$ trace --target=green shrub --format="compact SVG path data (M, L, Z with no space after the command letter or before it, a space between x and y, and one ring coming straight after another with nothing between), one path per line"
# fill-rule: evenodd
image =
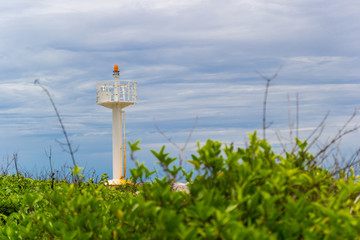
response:
M223 146L220 142L208 140L204 146L199 146L196 155L189 161L194 167L191 172L186 172L180 167L174 165L175 158L169 157L164 147L158 152L152 151L168 176L161 179L156 178L153 182L149 183L152 173L144 165L136 162L137 167L131 170L132 182L144 184L109 188L102 184L82 183L76 184L56 183L53 190L48 182L34 181L23 178L7 177L0 177L1 187L5 181L11 190L3 190L0 201L6 208L8 212L2 213L3 221L0 231L0 239L188 239L357 239L360 234L360 206L355 199L360 195L360 186L355 175L346 176L342 174L335 179L328 170L313 166L314 157L308 151L306 142L296 141L300 150L296 153L288 153L283 157L274 153L266 141L257 139L256 133L250 136L249 146L245 148L236 148L232 146ZM172 191L172 182L182 173L189 183L189 193ZM130 145L132 150L139 150L138 142ZM6 202L4 193L9 195L13 200Z

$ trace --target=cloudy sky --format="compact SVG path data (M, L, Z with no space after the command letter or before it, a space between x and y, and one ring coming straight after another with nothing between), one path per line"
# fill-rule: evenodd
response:
M160 135L154 126L154 118L160 128L179 145L184 143L196 117L199 118L187 151L188 158L197 141L204 142L209 138L238 145L242 145L247 134L256 130L262 133L262 105L265 87L265 81L257 72L270 77L281 67L277 78L273 80L269 90L267 120L273 123L267 133L268 140L275 146L279 145L275 132L280 132L284 143L289 142L289 108L291 121L295 121L296 97L298 93L300 114L299 134L301 138L306 138L328 112L324 139L333 135L360 104L360 2L356 0L337 1L333 0L220 0L140 0L74 1L66 0L58 1L22 0L10 1L0 0L0 156L4 161L17 151L21 168L31 171L39 171L49 165L44 151L52 147L53 160L56 167L71 163L70 155L63 153L55 138L63 142L63 136L50 102L44 92L32 83L37 79L49 89L59 110L74 147L79 146L76 158L80 166L95 170L99 174L106 172L112 176L111 111L96 104L96 82L111 79L113 64L118 64L122 79L138 81L138 104L126 108L126 134L129 141L142 140L137 158L153 168L155 160L149 149L159 149L164 143L175 157L180 153ZM344 149L352 149L357 146L359 134L355 133L343 142ZM128 161L128 167L134 165Z

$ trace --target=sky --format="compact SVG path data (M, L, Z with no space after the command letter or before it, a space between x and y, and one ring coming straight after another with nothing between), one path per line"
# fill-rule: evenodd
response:
M356 0L337 1L333 0L184 0L180 1L164 0L50 1L0 0L0 156L4 167L14 153L18 153L18 162L21 169L36 174L50 167L46 153L52 148L52 159L55 169L65 165L71 166L71 157L62 150L56 140L65 141L53 109L46 95L34 82L36 78L49 90L58 108L73 146L79 148L75 155L78 165L94 171L99 175L105 172L112 176L112 149L111 110L96 104L96 83L103 80L112 80L113 65L118 64L122 79L136 81L138 85L138 104L126 108L126 141L134 142L141 139L141 151L134 155L151 169L159 169L150 149L159 150L163 144L173 157L179 156L179 151L164 138L155 127L154 120L165 134L180 146L184 144L197 116L196 126L185 152L186 160L196 149L196 142L205 143L207 139L219 140L227 144L233 143L237 146L243 146L249 133L256 131L262 136L263 101L266 82L259 74L270 77L278 71L278 76L271 82L267 104L267 122L272 123L267 132L267 140L277 149L281 149L277 134L281 136L281 142L289 146L291 142L289 125L295 125L296 95L299 95L299 138L306 139L329 111L322 138L324 142L332 138L360 104L360 2ZM342 141L342 147L346 154L358 147L359 133L355 132ZM134 164L129 158L127 173Z

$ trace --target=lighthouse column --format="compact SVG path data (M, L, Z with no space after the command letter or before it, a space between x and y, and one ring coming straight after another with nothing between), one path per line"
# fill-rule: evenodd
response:
M114 108L112 108L112 118L113 134L112 132L113 138L113 178L114 180L119 179L123 176L123 156L122 149L123 145L122 140L122 121L121 110L120 106L114 106Z

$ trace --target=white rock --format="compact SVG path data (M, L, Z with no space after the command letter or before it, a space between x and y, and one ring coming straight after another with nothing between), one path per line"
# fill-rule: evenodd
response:
M187 185L189 184L187 183L183 183L177 182L179 183L174 183L173 188L171 188L175 191L187 191L185 192L189 193L189 189Z

